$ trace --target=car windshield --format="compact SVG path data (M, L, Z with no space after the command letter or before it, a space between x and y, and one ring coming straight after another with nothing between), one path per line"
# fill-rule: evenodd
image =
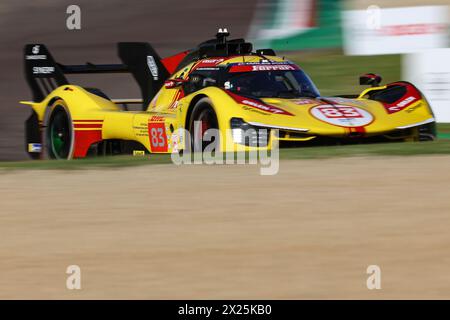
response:
M261 98L266 97L291 98L306 97L315 97L319 96L319 92L308 76L301 70L278 70L274 71L264 71L248 72L228 73L228 77L224 84L224 88L239 94Z

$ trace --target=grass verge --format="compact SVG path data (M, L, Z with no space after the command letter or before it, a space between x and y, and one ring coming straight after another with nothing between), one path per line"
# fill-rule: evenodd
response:
M317 159L340 157L377 156L403 156L426 155L450 155L450 139L441 139L433 142L422 142L388 143L330 146L310 147L285 149L280 149L280 160ZM0 167L1 171L6 172L10 170L24 169L43 170L71 170L101 168L115 168L145 165L164 164L172 164L170 155L162 155L155 154L143 157L117 156L81 159L68 161L62 160L52 160L9 162L0 162Z

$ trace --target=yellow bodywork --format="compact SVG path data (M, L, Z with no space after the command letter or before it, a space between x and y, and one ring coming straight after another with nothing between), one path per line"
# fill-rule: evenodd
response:
M129 140L138 142L150 153L169 153L178 151L184 148L185 137L177 130L187 127L186 120L194 103L203 97L209 98L218 120L219 129L225 139L220 139L222 151L239 151L252 149L241 145L234 144L230 132L230 119L234 117L241 118L246 122L262 127L280 129L284 133L278 139L289 141L309 141L319 136L346 137L353 130L343 126L330 124L312 116L311 110L324 102L309 98L288 99L276 98L266 98L260 99L266 104L284 110L291 115L276 114L236 102L224 89L210 86L183 97L182 87L167 88L163 86L148 106L147 110L142 112L124 111L121 105L127 101L114 102L91 93L77 85L63 85L54 90L42 102L21 102L32 107L37 114L42 127L46 127L51 109L62 101L70 112L74 132L96 131L103 140L108 139ZM333 102L367 111L374 119L364 127L364 133L367 137L386 134L401 128L413 127L433 120L431 109L424 98L418 100L399 112L388 114L381 103L364 98L368 91L382 88L368 88L357 99L329 98ZM261 58L256 56L238 57L224 60L222 64L249 62L258 62ZM170 79L186 79L197 61L171 75ZM280 62L283 58L270 56L270 60ZM73 157L79 156L74 152Z

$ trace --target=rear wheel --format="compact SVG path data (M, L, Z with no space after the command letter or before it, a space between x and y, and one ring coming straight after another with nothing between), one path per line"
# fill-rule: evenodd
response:
M61 101L57 101L52 108L51 114L50 115L46 132L46 138L47 142L46 145L48 156L53 159L70 159L71 157L73 141L73 132L71 120L67 110L63 102Z
M209 99L207 98L201 98L195 105L192 111L189 123L189 131L191 138L191 150L199 150L203 151L206 146L214 142L218 144L220 141L214 141L215 137L210 141L205 141L205 134L207 130L212 129L219 129L217 117L215 112Z

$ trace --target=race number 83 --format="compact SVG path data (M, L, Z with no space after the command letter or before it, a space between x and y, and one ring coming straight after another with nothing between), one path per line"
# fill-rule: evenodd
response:
M328 118L361 118L362 116L358 111L358 110L352 107L319 107L321 108L317 108Z
M150 140L151 150L153 152L167 152L167 139L166 135L165 126L163 122L158 122L160 123L149 123L149 128L148 126Z

